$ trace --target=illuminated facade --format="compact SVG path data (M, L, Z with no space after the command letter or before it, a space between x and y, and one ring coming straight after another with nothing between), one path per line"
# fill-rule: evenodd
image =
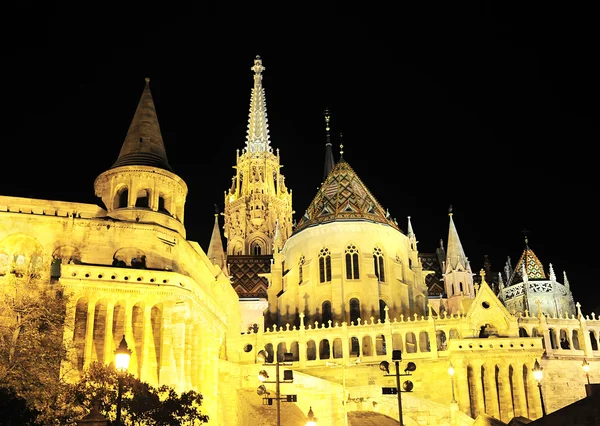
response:
M224 246L216 213L211 242L206 251L195 242L187 240L183 217L188 185L169 166L148 80L117 160L94 181L94 191L105 206L0 196L0 281L39 276L73 295L64 337L73 347L70 361L63 368L74 377L93 361L113 362L114 350L124 334L133 353L130 370L144 381L201 391L211 424L234 426L256 424L256 418L248 418L243 407L253 405L260 416L261 398L256 394L257 372L265 367L257 361L257 352L265 348L273 357L292 352L294 383L282 385L284 394L297 394L297 406L303 414L312 406L320 424L345 425L353 412L366 412L398 418L397 396L382 394L382 387L396 385L379 370L380 361L390 360L392 349L402 349L403 363L414 361L418 368L412 373L413 392L402 394L405 425L468 425L488 415L507 423L516 415L535 419L541 415L540 397L531 370L538 359L544 368L543 391L547 411L553 411L584 397L585 375L580 371L584 358L591 364L590 380L600 380L599 318L584 314L573 300L566 277L559 283L551 265L548 273L528 245L514 270L508 263L495 292L483 270L481 284L476 282L450 211L447 243L440 267L444 290L437 296L428 295L427 277L434 273L424 265L409 217L405 232L343 158L333 162L328 132L325 175L321 187L297 224L293 225L292 192L285 184L278 151L274 153L269 140L261 58L256 57L246 147L236 155L235 174L224 198ZM454 377L448 376L448 366L454 366Z

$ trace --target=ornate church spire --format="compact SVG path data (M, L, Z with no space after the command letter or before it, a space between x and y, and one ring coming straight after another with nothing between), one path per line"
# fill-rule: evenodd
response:
M325 162L323 178L324 182L335 165L335 161L333 156L331 140L330 127L331 111L327 107L324 112L326 127L326 139Z
M262 72L266 69L262 64L261 58L257 55L254 61L254 65L250 68L254 73L254 84L251 95L249 118L246 143L246 151L253 155L258 155L265 152L271 152L267 117L265 93L262 83Z

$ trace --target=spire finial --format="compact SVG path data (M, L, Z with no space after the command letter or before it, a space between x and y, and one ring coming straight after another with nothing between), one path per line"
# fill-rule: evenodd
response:
M145 80L146 83L149 83L150 82L150 78L148 77L146 77Z
M251 66L251 69L256 75L260 75L266 68L262 65L262 61L259 55L257 55L254 61L254 64L252 68Z
M450 217L451 216L454 214L452 212L453 208L452 210L452 205L450 205L448 209L448 213Z
M340 155L339 162L344 162L343 155L343 134L340 132L339 136L340 140Z
M326 140L327 144L331 144L330 135L330 129L331 112L329 108L330 107L326 107L324 113L325 120L326 126Z
M525 235L524 236L526 247L528 247L528 238L527 234L531 233L530 232L528 229L524 228L521 232Z

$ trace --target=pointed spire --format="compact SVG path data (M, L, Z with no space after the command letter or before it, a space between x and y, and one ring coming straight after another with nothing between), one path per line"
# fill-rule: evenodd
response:
M549 277L551 281L556 281L556 277L554 269L552 264L550 262L549 267Z
M448 216L449 214L450 221L448 238L447 253L446 255L448 264L455 268L459 263L463 265L466 269L468 265L467 259L465 254L453 220L452 206L450 206Z
M568 282L566 271L563 271L564 286L568 289L569 289L569 280Z
M407 217L408 221L407 230L409 238L410 237L414 237L415 234L414 234L411 222L411 217L409 216Z
M154 103L149 85L150 79L146 78L146 84L136 110L118 157L112 168L123 166L145 166L158 167L172 172L173 171L168 162Z
M226 260L225 253L223 249L223 245L219 225L219 214L217 206L215 204L215 220L209 246L207 253L207 257L209 258L212 263L218 265L224 272L225 270Z
M256 155L272 151L270 145L268 123L267 117L265 92L262 83L262 72L266 69L262 64L261 58L257 55L254 61L254 65L250 68L254 73L254 84L251 95L249 118L246 143L246 151L252 155Z
M280 252L283 247L283 241L281 235L279 221L277 218L276 222L273 241L273 252L277 253Z
M335 165L335 162L332 149L330 130L330 126L331 112L329 108L326 108L324 114L326 126L326 145L325 160L323 180L324 182Z

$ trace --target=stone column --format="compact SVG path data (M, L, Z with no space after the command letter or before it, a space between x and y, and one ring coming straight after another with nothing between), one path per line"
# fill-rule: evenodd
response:
M94 323L95 307L95 303L88 301L87 309L86 324L85 342L84 359L84 369L88 368L91 363L93 347L93 333Z
M499 383L498 384L500 405L499 409L500 419L501 420L507 423L511 420L514 415L514 411L512 399L512 392L508 368L509 368L507 364L502 364L500 368L498 379Z
M523 369L521 365L516 365L513 369L512 381L513 387L512 389L514 397L514 413L515 417L521 416L529 419L528 406L527 395L525 391L525 385L523 373Z
M174 383L176 374L174 370L173 359L173 349L172 345L173 335L172 329L173 325L173 302L164 302L163 307L161 329L159 366L159 383L172 386Z
M496 384L495 364L491 361L487 361L485 364L485 378L484 376L486 414L487 414L497 419L501 418L500 417L498 399L498 394Z
M471 393L475 404L472 408L472 417L475 418L480 414L485 413L485 404L483 392L482 377L482 363L479 361L472 364L473 379L470 385L471 389Z
M143 340L140 361L140 380L143 381L154 384L152 379L153 375L151 374L149 362L150 351L153 346L152 343L152 335L151 314L152 306L149 304L145 304L143 318Z
M114 342L113 333L113 327L114 306L114 302L107 302L105 320L104 345L104 365L110 365L114 360L114 353L113 340Z
M455 370L454 384L455 386L455 397L458 403L460 410L466 414L471 415L471 405L469 389L469 384L467 366L465 365L463 360L458 360L456 365L454 366Z

